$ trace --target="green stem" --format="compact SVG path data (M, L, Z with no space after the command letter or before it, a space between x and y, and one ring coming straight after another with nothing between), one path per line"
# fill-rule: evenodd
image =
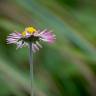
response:
M31 96L34 96L34 84L33 71L33 56L32 47L32 43L30 41L29 46L29 59L30 69L30 73L31 85Z

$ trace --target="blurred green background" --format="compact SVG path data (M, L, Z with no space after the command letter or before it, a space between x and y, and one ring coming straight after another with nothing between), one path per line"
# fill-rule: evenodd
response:
M34 72L35 90L36 96L96 96L96 0L0 0L0 96L30 96L30 82L29 71L28 52L28 48L24 48L17 50L15 45L7 45L6 42L6 37L15 30L21 32L23 31L25 27L32 26L33 26L42 30L46 28L53 31L57 38L55 43L51 45L46 44L42 44L43 48L38 52L34 54Z

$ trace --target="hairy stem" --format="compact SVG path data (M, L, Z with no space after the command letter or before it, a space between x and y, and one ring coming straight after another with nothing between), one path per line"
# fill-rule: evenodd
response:
M30 69L30 73L31 85L31 96L34 96L34 84L33 71L33 56L32 47L32 43L30 41L29 46L29 59Z

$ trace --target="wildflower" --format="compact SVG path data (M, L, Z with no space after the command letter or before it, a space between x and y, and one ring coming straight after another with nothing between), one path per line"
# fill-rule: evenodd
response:
M22 48L24 46L28 46L29 48L29 44L31 41L32 45L32 51L35 52L38 50L40 49L38 48L42 48L42 44L41 46L40 41L48 42L49 43L53 43L55 40L56 39L54 34L51 32L45 29L46 30L41 31L36 29L32 27L27 27L27 29L26 27L24 31L20 33L21 32L16 32L9 34L9 36L7 38L7 42L8 44L12 44L12 43L17 45L17 48Z

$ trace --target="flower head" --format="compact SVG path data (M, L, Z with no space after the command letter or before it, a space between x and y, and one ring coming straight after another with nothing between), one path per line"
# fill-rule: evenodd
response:
M12 43L17 45L17 48L22 48L24 46L29 46L30 41L32 44L32 48L33 52L37 52L36 51L40 49L38 48L42 48L42 45L38 42L42 41L50 43L53 43L55 40L56 39L54 34L51 32L45 29L46 30L41 31L36 29L32 27L27 27L27 29L26 27L24 31L20 33L21 32L16 32L9 34L9 36L7 38L7 42L8 44L12 44Z

